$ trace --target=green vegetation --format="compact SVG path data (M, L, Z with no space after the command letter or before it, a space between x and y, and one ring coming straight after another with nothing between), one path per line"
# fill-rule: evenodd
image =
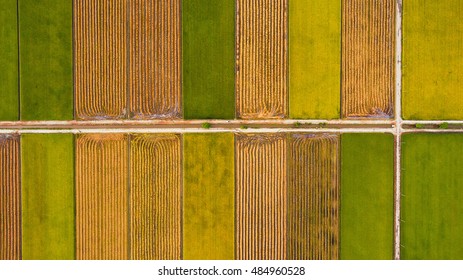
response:
M439 124L439 128L442 129L448 129L449 125L450 124L446 122L442 122L444 123Z
M301 125L301 123L299 122L297 122L294 124L296 128L300 127Z
M65 134L35 134L31 135L23 135L21 140L22 204L22 259L75 259L75 226L74 165L74 141L73 135Z
M73 119L73 98L72 33L72 1L43 0L39 1L33 0L19 0L20 49L20 78L21 120L66 120Z
M437 1L433 0L417 0L413 1L404 1L403 6L404 11L403 22L403 118L408 119L463 119L463 101L461 97L463 85L462 67L463 61L463 20L463 8L460 0Z
M393 213L394 173L394 153L393 136L388 134L343 134L341 140L341 244L340 253L341 259L393 259L393 223L394 217Z
M248 129L248 126L244 125L240 126L240 129Z
M415 126L417 129L421 129L425 128L425 125L420 123L416 123L418 124L415 124Z
M463 178L461 171L463 167L463 134L408 134L403 136L402 177L401 222L401 259L463 259L463 244L460 239L463 231L463 193L461 188L463 184Z
M317 0L313 1L299 0L291 0L289 7L289 86L290 118L336 119L340 117L340 107L341 29L341 0Z
M1 1L0 14L0 64L1 68L0 75L0 121L11 121L18 120L19 114L19 103L18 80L18 49L17 26L17 0L6 0Z
M185 119L234 119L235 113L234 84L235 80L234 71L235 64L234 59L235 39L234 35L235 21L235 0L212 1L208 0L189 0L182 3L183 44L183 85L184 115Z
M207 129L211 128L211 124L207 122L203 123L202 123L201 127L202 125L202 128Z
M234 259L234 147L234 134L184 134L184 208L183 253L184 259Z

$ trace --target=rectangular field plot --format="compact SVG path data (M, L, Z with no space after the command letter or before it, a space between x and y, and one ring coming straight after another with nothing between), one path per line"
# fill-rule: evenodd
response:
M401 259L442 259L447 260L454 259L463 260L463 244L461 240L463 229L463 193L461 187L463 183L463 176L461 172L463 168L463 134L408 134L403 136L401 219Z
M76 258L80 260L91 259L108 259L113 260L128 259L129 226L128 219L128 136L124 134L83 134L77 136L76 145L76 198Z
M341 43L341 2L337 0L291 0L289 6L289 114L291 118L308 119L336 119L340 117Z
M270 260L274 259L281 260L286 258L286 248L287 184L287 143L286 134L261 134L257 135L236 135L236 202L236 260Z
M75 258L75 229L74 154L74 136L69 134L27 134L21 136L21 168L22 200L22 255L23 259L37 260L48 259L62 260Z
M180 135L160 134L131 135L130 148L130 245L131 259L138 260L148 260L157 259L162 260L181 259L181 220L181 211L182 207L181 200L182 191L181 180L181 140Z
M393 136L388 134L343 134L341 138L341 237L340 258L344 260L375 259L393 259L393 248L394 244L393 233L394 207L393 197L394 191L394 147Z
M230 260L234 259L234 159L234 139L233 134L184 134L184 182L183 205L184 209L183 220L183 258L188 260L203 259L219 260L223 259Z
M414 0L412 1L403 1L403 37L403 64L402 68L403 74L403 91L402 95L403 107L403 118L408 119L463 119L463 102L461 90L463 86L463 1L457 0L438 1L430 0Z
M374 0L342 0L342 19L342 114L342 118L355 118L364 117L387 118L393 117L394 97L395 45L395 0L378 1Z
M255 0L237 0L236 45L236 116L244 119L285 118L288 114L287 65L287 18L288 0L259 1Z
M19 136L15 135L10 135L0 134L0 260L16 260L21 259L21 197L20 174L20 147Z
M319 260L339 259L339 207L340 197L339 174L339 136L323 134L293 134L290 139L290 160L288 194L288 220L287 232L288 238L287 259Z

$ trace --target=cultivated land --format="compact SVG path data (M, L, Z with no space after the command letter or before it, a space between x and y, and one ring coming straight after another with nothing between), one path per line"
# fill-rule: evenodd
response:
M235 43L234 33L235 23L235 0L212 1L208 0L189 0L182 3L182 43L183 81L184 115L185 119L234 119L235 112L234 84L235 80L234 71L235 65L234 61Z
M75 258L75 243L74 164L74 136L69 134L28 134L21 136L21 163L22 205L22 258L35 260L48 259L55 259L59 260Z
M288 238L287 259L316 260L339 259L339 205L340 197L339 174L339 136L331 134L292 134L290 138L290 150L288 197L288 211L287 232Z
M342 118L372 117L381 118L393 118L394 97L395 49L395 0L378 1L374 0L343 0L342 50Z
M461 90L463 82L463 1L457 0L438 1L428 0L417 0L413 1L404 1L403 32L403 92L402 96L403 108L403 118L408 119L463 119L463 102Z
M403 138L402 177L401 218L401 259L463 259L463 245L461 241L461 233L463 229L463 223L461 218L463 214L463 194L461 190L463 179L461 172L463 168L462 158L463 152L463 134L405 134Z
M20 160L19 135L0 134L0 260L17 260L21 258L21 197L20 174Z
M0 63L1 67L0 76L0 121L7 120L18 120L19 114L19 105L18 101L19 97L18 88L18 49L17 16L17 0L5 0L1 2L2 7L0 9Z
M280 260L286 258L286 227L287 205L287 143L286 134L262 134L258 135L246 134L240 134L235 136L236 172L236 229L236 260L270 260L275 259Z
M83 134L76 137L76 169L75 184L76 194L75 198L76 204L76 258L80 260L107 259L111 260L128 259L129 226L128 219L128 136L124 134Z
M309 119L336 119L340 117L341 34L341 2L337 0L317 0L313 1L299 0L291 0L289 7L289 114L290 118Z
M251 0L237 0L236 45L236 114L238 118L249 119L284 118L288 115L287 65L287 18L288 0L259 1Z
M130 77L129 81L130 89L130 117L136 119L167 118L181 118L181 46L181 17L181 0L165 0L161 1L145 0L130 1Z
M235 214L234 185L234 136L230 134L184 134L183 167L184 173L183 182L184 186L183 197L183 259L226 259L230 260L234 259L234 248L235 244L234 233Z
M73 120L73 72L72 15L72 0L63 1L49 0L36 1L32 0L19 0L20 57L20 108L21 120Z
M142 135L132 135L130 145L130 239L131 259L138 260L148 260L157 259L162 260L181 259L181 224L182 220L181 213L182 206L181 201L182 190L181 175L181 135L167 134L144 134Z
M389 134L342 134L341 139L341 246L340 257L347 260L368 259L392 259L394 242L393 233L394 201L394 149L393 136Z

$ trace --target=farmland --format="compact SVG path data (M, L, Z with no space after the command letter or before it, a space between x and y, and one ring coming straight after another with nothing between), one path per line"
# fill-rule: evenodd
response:
M291 0L289 8L289 117L300 119L310 118L319 119L336 119L340 117L341 43L341 2L337 0L317 0L313 1L297 0Z
M463 246L460 241L463 228L463 223L461 219L463 212L461 185L463 185L463 177L461 176L463 148L463 134L408 134L403 137L403 152L402 163L403 167L402 200L401 236L402 254L402 259L463 259Z
M287 64L287 18L288 0L262 1L237 0L236 44L236 114L238 118L249 119L274 118L283 118L288 115Z
M339 203L340 199L339 172L339 136L324 134L293 134L290 139L290 169L288 192L288 251L287 259L318 260L339 259Z
M395 0L378 1L370 0L343 0L342 55L342 117L347 118L372 117L387 118L393 117L394 94L395 48Z

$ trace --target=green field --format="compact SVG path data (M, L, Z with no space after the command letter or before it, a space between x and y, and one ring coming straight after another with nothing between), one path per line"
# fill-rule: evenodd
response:
M401 259L463 259L463 245L461 238L463 230L463 193L461 188L463 184L463 177L461 171L463 167L463 134L408 134L403 136L401 219Z
M234 151L234 134L184 134L184 192L183 197L184 201L183 254L183 259L211 259L215 260L226 259L230 260L234 259Z
M73 99L72 18L72 0L19 0L20 51L20 112L22 120L68 120L73 119Z
M215 1L205 0L187 0L182 3L183 43L183 95L184 119L233 119L235 115L234 83L235 79L234 71L235 67L234 57L235 41L234 33L235 25L235 0L219 0Z
M289 8L289 83L290 118L336 119L340 117L341 41L341 0L317 0L313 1L299 0L291 0Z
M19 110L18 75L18 60L17 15L17 0L2 0L0 7L0 64L1 68L0 75L0 121L11 121L18 120L19 114Z
M347 260L370 259L393 259L393 226L394 164L394 145L393 136L388 134L342 134L341 139L341 237L340 257Z
M21 141L22 219L22 259L75 259L75 223L74 170L74 139L72 134L34 134L32 135L23 135Z
M432 0L416 0L412 1L404 1L403 7L404 11L403 22L403 98L403 118L408 119L463 119L463 99L461 99L463 84L463 1L457 0L438 1Z

